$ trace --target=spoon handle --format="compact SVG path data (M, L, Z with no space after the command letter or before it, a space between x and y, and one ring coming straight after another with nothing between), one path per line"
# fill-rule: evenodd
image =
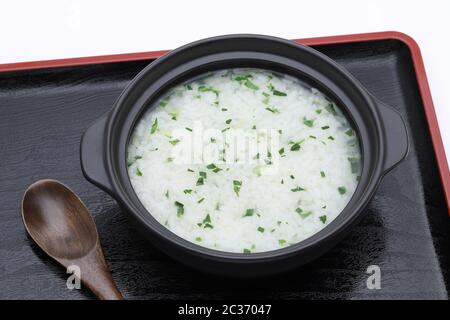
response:
M86 255L78 259L75 259L60 261L60 263L66 266L71 265L77 265L80 269L80 273L81 282L91 290L99 299L106 300L123 300L124 298L118 289L107 266L104 256L98 241L95 247Z

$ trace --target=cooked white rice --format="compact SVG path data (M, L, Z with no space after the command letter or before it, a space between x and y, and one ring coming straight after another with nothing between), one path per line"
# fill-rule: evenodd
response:
M231 69L208 74L176 87L155 103L136 125L128 147L128 168L130 180L139 199L151 215L175 234L199 245L222 251L247 253L274 250L297 243L315 234L336 218L349 201L357 185L360 163L360 152L355 132L337 106L318 90L309 88L293 77L258 69ZM248 143L238 153L231 137L233 133L239 137L248 136ZM206 149L216 151L217 157L206 159Z

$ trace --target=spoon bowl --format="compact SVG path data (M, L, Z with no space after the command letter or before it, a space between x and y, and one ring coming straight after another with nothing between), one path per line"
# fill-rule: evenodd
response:
M77 265L81 272L81 281L88 287L101 299L123 299L114 282L106 264L101 248L95 223L88 210L79 197L65 185L55 180L45 179L33 183L25 192L22 203L22 216L25 227L32 239L51 257L67 268L71 265Z
M76 195L69 189L65 186L55 181L49 180L41 180L30 186L25 193L23 201L23 219L29 233L33 240L50 255L54 257L69 259L78 258L87 254L95 246L97 239L97 231L94 222L87 209Z

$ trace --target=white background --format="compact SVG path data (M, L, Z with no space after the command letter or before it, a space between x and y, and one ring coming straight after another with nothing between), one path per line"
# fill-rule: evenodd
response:
M256 33L273 35L288 38L299 38L392 30L407 33L417 41L422 51L446 153L450 155L450 0L274 0L220 0L148 1L42 0L38 1L10 0L0 0L0 63L4 63L157 50L174 48L191 41L210 36L232 33Z

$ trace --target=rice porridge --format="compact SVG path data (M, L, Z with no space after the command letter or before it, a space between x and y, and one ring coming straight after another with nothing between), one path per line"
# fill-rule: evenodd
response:
M321 230L340 214L352 196L357 186L360 172L361 156L356 132L338 106L321 92L305 85L294 77L261 69L239 68L222 70L206 74L174 87L152 104L136 125L129 142L127 159L129 176L133 187L142 204L155 219L178 236L202 246L222 251L248 254L279 249L304 240Z

